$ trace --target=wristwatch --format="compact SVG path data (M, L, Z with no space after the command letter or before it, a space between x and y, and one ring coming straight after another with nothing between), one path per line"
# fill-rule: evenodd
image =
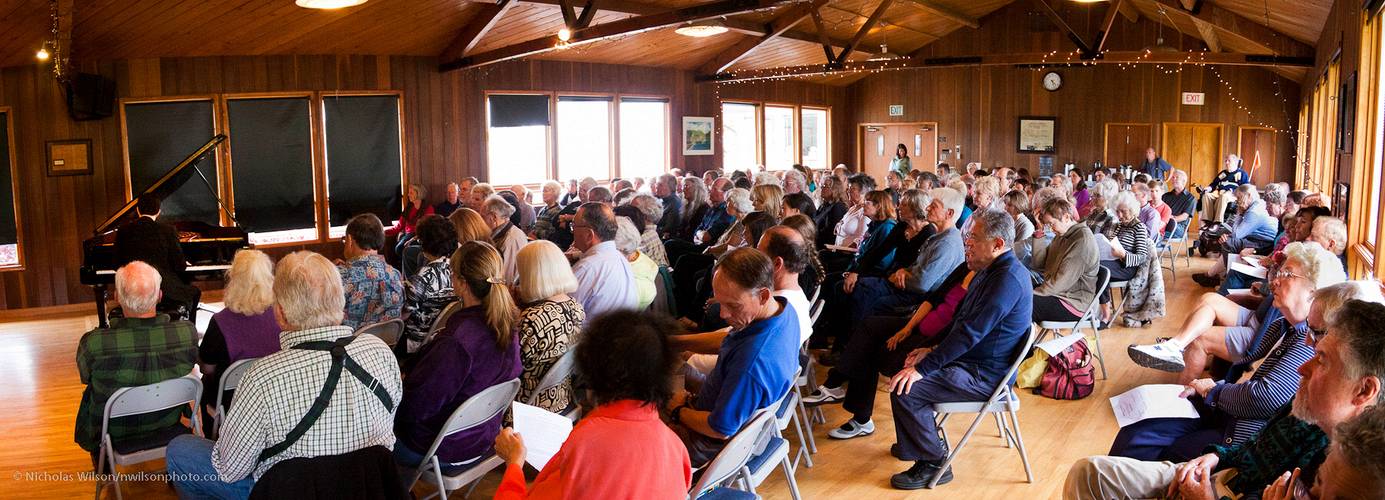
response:
M689 404L684 403L674 408L671 414L671 419L676 423L681 423L681 413L684 409L689 407Z

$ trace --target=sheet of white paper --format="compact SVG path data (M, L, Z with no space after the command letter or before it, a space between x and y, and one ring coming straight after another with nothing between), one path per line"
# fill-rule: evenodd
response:
M1174 384L1150 384L1136 387L1122 394L1109 398L1119 426L1123 427L1150 418L1199 418L1198 413L1190 401L1180 396L1186 386Z
M1098 256L1099 261L1115 260L1113 255L1111 241L1104 236L1106 235L1097 233L1096 237L1099 255Z
M1035 347L1047 353L1051 357L1056 356L1060 353L1079 340L1083 339L1083 333L1079 332L1062 337L1059 337L1043 342L1036 344Z
M1228 257L1228 269L1236 271L1258 279L1264 279L1267 274L1267 268L1258 265L1258 261L1252 261L1242 257L1237 254L1230 254Z
M834 245L836 244L829 244L824 247L830 250L847 253L855 253L857 249L853 247Z
M573 422L568 418L537 407L518 402L513 402L513 418L514 428L521 436L527 449L526 461L538 470L542 470L545 465L559 450L573 429Z

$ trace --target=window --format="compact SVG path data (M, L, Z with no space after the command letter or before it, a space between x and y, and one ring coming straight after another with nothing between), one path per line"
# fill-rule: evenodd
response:
M124 103L122 114L125 122L129 196L137 196L189 155L208 142L216 133L212 100L208 99ZM193 172L182 186L162 200L161 211L164 218L171 221L199 221L219 226L220 220L218 168L215 155L211 155L196 164L197 172ZM197 175L198 171L208 181L205 185Z
M16 162L12 153L12 144L11 113L9 108L0 107L0 269L22 267L22 254L19 243L18 213L14 186Z
M399 125L399 96L395 94L382 95L324 96L322 102L325 157L326 163L324 174L326 178L329 226L342 229L328 232L331 237L344 233L344 227L350 218L361 213L374 213L388 224L392 217L390 208L402 191L403 173L402 149Z
M247 230L251 244L258 245L315 240L317 236L313 173L311 111L310 96L279 98L228 99L226 104L229 132L230 167L236 220Z
M795 107L766 106L764 115L765 131L765 166L771 170L780 170L789 169L796 162L795 125Z
M652 177L664 174L668 168L668 101L638 98L622 98L619 105L620 153L620 177Z
M607 179L611 177L611 108L612 100L608 97L592 97L560 96L557 105L557 139L558 145L557 178L564 179L591 177L597 179Z
M500 185L531 182L549 178L548 163L549 133L549 95L523 95L495 94L488 96L488 135L487 146L490 183Z
M828 168L828 110L804 107L801 110L801 164L809 168Z
M740 103L722 103L722 119L723 169L728 171L753 169L758 163L758 150L757 105Z

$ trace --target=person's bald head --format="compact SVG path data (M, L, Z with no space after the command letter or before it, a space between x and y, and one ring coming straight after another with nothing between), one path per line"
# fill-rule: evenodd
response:
M161 277L157 270L148 264L141 261L133 261L116 270L115 279L117 298L126 317L137 318L152 317L156 312L156 307L161 298Z
M809 264L811 259L810 252L807 242L799 231L789 226L779 225L766 230L758 243L757 248L773 259L776 274L785 272L796 275L803 272Z

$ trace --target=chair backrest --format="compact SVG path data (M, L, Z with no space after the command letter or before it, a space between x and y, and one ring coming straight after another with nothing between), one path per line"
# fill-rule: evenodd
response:
M987 403L987 406L994 404L1003 396L1009 393L1009 385L1016 375L1022 362L1027 358L1037 339L1038 333L1041 328L1037 325L1031 325L1022 345L1022 348L1017 350L1015 357L1005 376L1000 381Z
M540 394L552 388L560 385L572 376L575 366L576 345L573 345L550 367L540 380L532 393L527 399L526 403L532 405L537 404Z
M1189 218L1182 221L1176 221L1173 228L1165 233L1163 239L1170 242L1177 241L1181 241L1185 239L1192 220L1191 216Z
M1100 297L1102 293L1107 291L1110 284L1110 271L1104 266L1097 265L1098 270L1097 285L1095 294L1079 322L1089 320L1096 317L1100 310Z
M659 266L657 275L655 281L655 297L650 306L650 310L654 312L658 312L667 314L671 316L676 316L676 303L672 291L674 287L672 276L668 266Z
M449 435L481 425L489 421L509 407L514 400L520 388L520 379L513 379L492 386L469 398L452 413L424 456L421 463L426 464L430 458L435 454L443 439Z
M440 332L452 315L462 307L460 301L454 301L445 306L434 320L424 340L425 344L429 342L439 332Z
M812 303L809 314L810 318L810 324L815 324L825 306L825 299L818 299Z
M361 327L356 330L355 335L369 334L377 336L388 345L392 347L396 344L402 335L404 328L403 320L397 319L394 319L372 324Z
M808 301L810 304L818 302L823 287L820 285L814 288L814 290L812 295Z
M776 430L773 412L761 410L734 435L727 442L721 451L702 470L700 478L690 491L689 497L695 499L702 493L732 478L743 471L753 454L760 437L766 433L772 433Z
M107 434L110 420L114 418L150 413L192 403L193 408L200 408L200 399L202 391L201 381L192 374L142 386L120 388L109 397L104 408L102 424L102 435ZM194 429L200 433L200 410L192 412Z
M224 393L227 391L235 390L247 371L260 358L250 358L236 361L227 367L223 372L220 379L216 397L216 407L219 412L223 411L223 403Z

